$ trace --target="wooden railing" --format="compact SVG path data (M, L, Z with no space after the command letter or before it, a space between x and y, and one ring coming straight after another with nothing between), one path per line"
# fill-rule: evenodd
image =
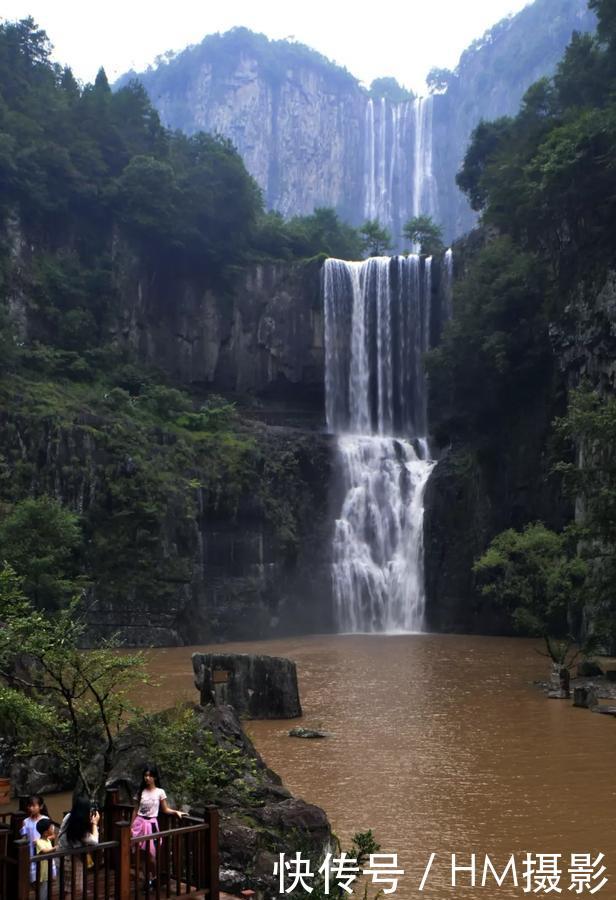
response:
M174 819L177 825L149 835L132 838L130 832L131 806L118 803L117 792L109 792L101 818L101 842L66 852L57 851L30 857L27 839L18 835L26 813L13 813L9 823L0 823L0 900L137 900L143 897L152 900L191 896L219 900L218 811L209 807L203 820L190 818Z

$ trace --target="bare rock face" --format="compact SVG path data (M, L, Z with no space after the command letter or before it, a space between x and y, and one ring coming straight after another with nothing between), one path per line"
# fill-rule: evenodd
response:
M290 659L246 654L203 654L195 653L192 658L195 677L195 684L201 695L201 705L206 706L212 704L231 704L239 714L255 718L294 718L302 715L298 689L296 665Z
M112 329L112 337L119 346L130 348L144 361L166 370L178 383L203 385L216 390L272 397L302 396L318 405L322 404L324 356L322 305L320 299L320 261L291 264L258 264L242 271L228 295L215 292L194 280L180 280L160 274L155 280L125 247L116 252L117 283L122 299L117 320Z

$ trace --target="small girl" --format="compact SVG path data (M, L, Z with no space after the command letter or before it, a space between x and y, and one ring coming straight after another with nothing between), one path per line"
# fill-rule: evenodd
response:
M160 808L166 815L174 815L181 819L182 811L172 809L168 806L166 793L160 784L160 779L157 769L151 765L143 769L142 778L137 797L137 803L131 827L131 837L141 837L159 831L158 816ZM156 849L154 840L140 842L139 846L142 851L148 845L148 853L146 857L146 876L149 869L150 875L150 887L153 886L152 876L155 870Z
M49 814L44 799L41 795L31 795L26 800L26 811L28 815L24 822L19 834L28 838L29 852L32 858L35 854L35 844L39 837L37 827L37 823L44 818L49 818ZM31 863L30 870L30 882L36 881L36 866Z

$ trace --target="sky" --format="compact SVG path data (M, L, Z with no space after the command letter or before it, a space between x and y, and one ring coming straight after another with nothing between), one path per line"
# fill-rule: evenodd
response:
M501 18L522 9L529 0L404 0L375 1L363 7L348 0L221 0L174 0L170 4L139 0L108 0L98 3L69 0L2 0L0 20L20 19L30 15L45 29L55 48L55 60L72 66L75 75L84 82L93 80L99 67L103 65L111 81L129 69L142 70L160 54L200 42L205 35L242 25L273 38L292 38L308 45L344 67L366 84L376 77L392 76L405 86L422 93L426 74L433 66L453 68L465 47Z

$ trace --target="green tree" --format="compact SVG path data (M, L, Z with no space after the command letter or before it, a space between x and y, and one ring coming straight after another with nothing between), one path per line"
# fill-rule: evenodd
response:
M441 253L444 249L444 245L442 240L443 232L442 228L428 215L422 215L412 218L406 222L403 228L403 236L407 240L414 246L419 245L421 253L429 256Z
M556 421L556 427L560 435L572 443L576 449L576 461L559 463L557 469L564 476L566 485L570 493L581 501L581 521L592 537L616 545L616 445L616 398L610 396L602 397L587 384L578 390L571 393L566 416Z
M485 437L502 427L503 419L522 407L544 382L550 370L552 352L549 340L547 317L544 309L545 273L534 255L520 251L508 237L493 240L482 249L469 265L465 278L456 284L456 316L447 326L441 344L426 357L431 381L431 401L434 409L433 424L438 429Z
M146 682L143 654L119 654L117 643L108 640L85 653L82 648L88 610L79 599L49 616L25 598L22 581L10 567L5 566L0 574L0 722L8 723L19 753L27 754L41 749L59 762L62 769L78 780L78 787L91 795L100 792L117 758L120 735L137 710L128 698L135 685Z
M606 42L612 45L616 37L616 10L613 0L589 0L589 8L593 10L598 16L598 34L601 40Z
M55 500L47 496L36 498L26 498L16 504L0 525L0 559L8 562L22 579L24 592L37 608L57 609L71 597L83 582L77 574L76 555L82 541L82 535L78 517Z
M360 227L359 232L363 239L363 251L370 256L380 256L385 255L392 245L392 239L391 234L386 228L381 226L377 219L372 220L368 220Z
M492 122L481 121L473 132L464 160L462 168L456 177L456 181L461 190L468 195L471 206L474 210L479 211L485 207L488 197L488 191L484 181L486 171L495 156L504 144L511 129L511 119L504 117Z
M445 68L433 67L428 73L426 77L426 83L430 93L436 93L438 94L445 93L456 77L455 73L450 70Z
M414 99L414 93L401 86L395 78L391 77L382 77L372 80L369 90L370 96L377 99L384 98L393 103L400 103L407 102Z
M121 219L131 231L151 246L158 247L160 240L168 240L178 232L178 207L180 196L173 169L170 164L147 156L134 156L126 167L117 182L116 195L116 204Z
M475 562L473 569L482 594L507 611L517 629L524 633L543 638L548 655L554 663L565 665L572 662L568 657L575 643L575 638L583 603L583 590L587 574L587 565L571 548L569 535L555 533L539 523L529 525L521 532L509 529L496 536L483 556Z

